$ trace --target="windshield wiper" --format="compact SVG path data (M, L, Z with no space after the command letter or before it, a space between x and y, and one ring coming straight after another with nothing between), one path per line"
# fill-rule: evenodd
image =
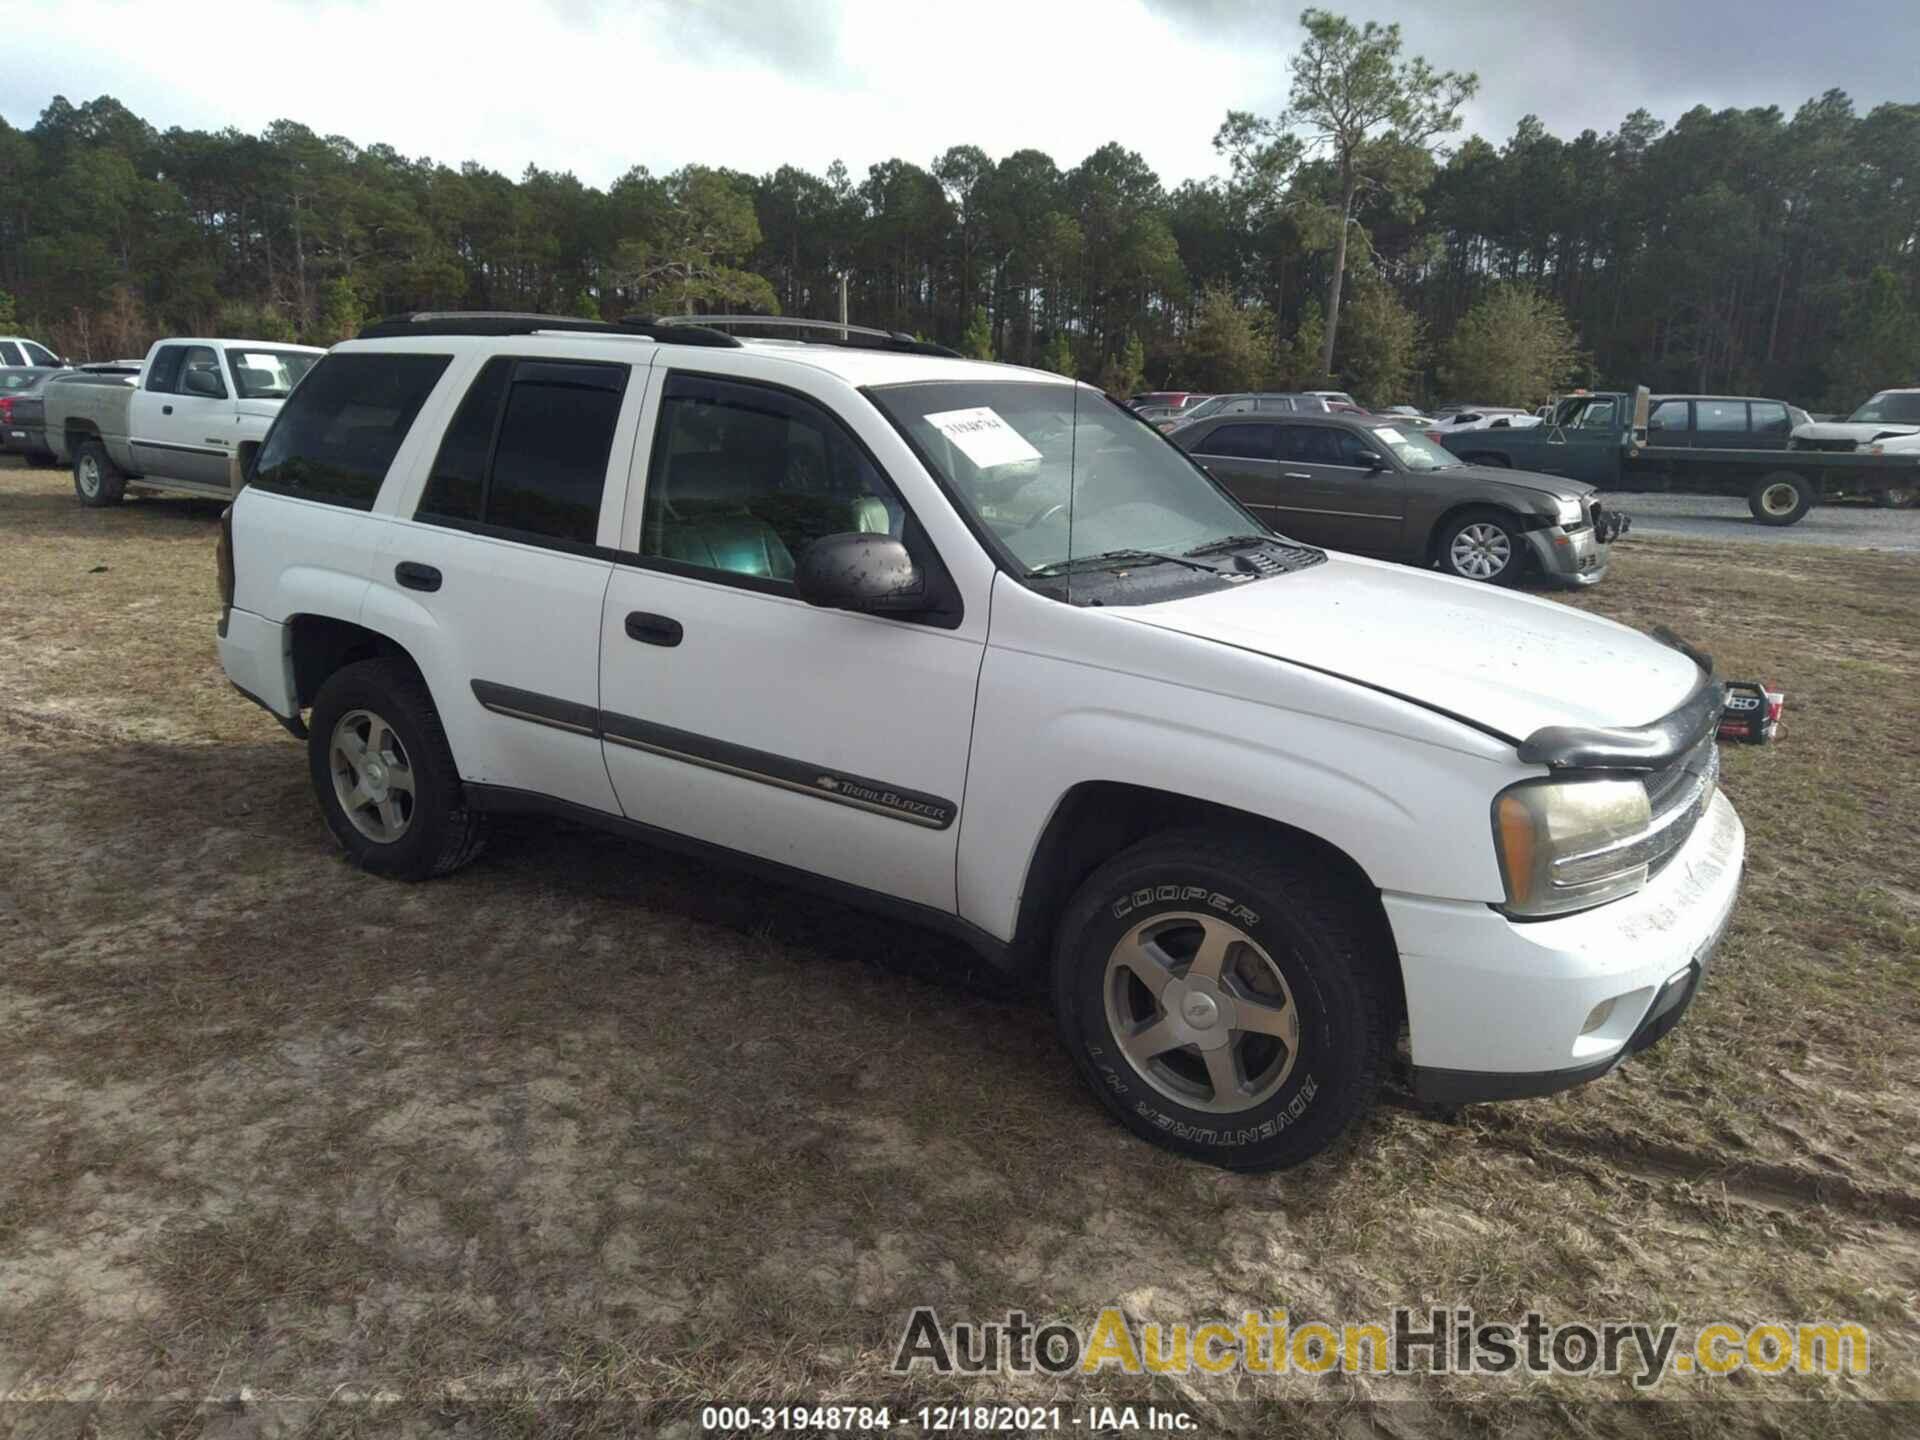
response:
M1121 548L1092 555L1078 556L1032 568L1027 573L1030 578L1062 574L1072 570L1095 568L1119 562L1146 564L1157 562L1170 562L1216 576L1222 573L1215 567L1179 555L1137 548Z
M1277 537L1270 534L1254 534L1249 533L1229 536L1197 546L1183 553L1187 556L1195 556L1217 554L1255 544L1262 545L1280 543Z

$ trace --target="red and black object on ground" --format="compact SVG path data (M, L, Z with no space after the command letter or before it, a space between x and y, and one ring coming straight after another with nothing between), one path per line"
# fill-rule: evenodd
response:
M1744 681L1726 681L1725 685L1726 699L1717 734L1722 741L1756 744L1770 743L1778 734L1785 692L1773 690L1763 683Z

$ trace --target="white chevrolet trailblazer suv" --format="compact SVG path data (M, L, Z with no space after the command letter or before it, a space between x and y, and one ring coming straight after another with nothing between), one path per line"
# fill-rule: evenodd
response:
M1742 825L1716 784L1721 686L1684 650L1553 602L1311 548L1269 531L1165 438L1093 389L1048 373L966 360L903 336L781 321L804 340L739 340L744 320L588 322L528 316L422 314L378 323L324 357L284 405L222 527L220 654L231 681L305 740L318 804L353 863L397 879L435 876L474 856L491 812L536 810L751 867L959 934L997 964L1048 978L1064 1044L1107 1109L1144 1137L1230 1167L1290 1165L1322 1150L1368 1106L1405 1033L1414 1094L1441 1103L1542 1094L1590 1080L1667 1033L1689 1005L1733 906L1745 852Z

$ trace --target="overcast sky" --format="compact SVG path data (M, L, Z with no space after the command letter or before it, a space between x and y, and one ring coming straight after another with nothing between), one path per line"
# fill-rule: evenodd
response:
M1238 0L680 0L519 0L510 7L473 0L209 0L185 7L146 0L0 0L0 116L29 127L54 93L78 102L110 93L157 127L260 129L277 117L454 164L472 159L516 177L530 161L602 186L636 162L660 172L694 161L760 172L790 162L819 172L839 157L855 172L895 155L923 164L952 143L976 143L996 157L1032 145L1068 167L1109 139L1140 151L1168 184L1220 171L1209 141L1227 109L1283 109L1298 5ZM1355 0L1346 14L1401 22L1409 52L1482 77L1466 128L1502 141L1529 110L1560 135L1609 130L1639 105L1670 122L1691 105L1778 105L1787 112L1830 87L1845 88L1863 111L1882 100L1920 101L1920 0L1625 0L1589 5L1532 0Z

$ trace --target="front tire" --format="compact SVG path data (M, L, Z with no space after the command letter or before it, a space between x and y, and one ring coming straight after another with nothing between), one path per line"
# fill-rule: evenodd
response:
M308 741L310 772L315 795L330 830L356 866L391 878L417 880L451 872L477 856L484 843L484 817L466 806L460 778L427 687L410 664L398 659L377 659L350 664L335 672L322 686L311 710Z
M1754 482L1748 495L1750 512L1760 524L1778 527L1796 524L1818 503L1819 495L1814 485L1804 477L1793 472L1777 471L1769 474Z
M1451 521L1439 537L1437 552L1441 568L1449 575L1503 587L1517 584L1526 566L1526 542L1513 516L1491 508L1470 511Z
M125 478L100 441L86 441L79 446L74 455L74 484L77 497L83 506L101 508L120 504L124 498Z
M1233 1169L1270 1169L1298 1164L1331 1146L1371 1104L1387 1063L1390 1013L1378 924L1355 886L1315 863L1262 857L1258 844L1231 843L1211 831L1189 831L1148 838L1101 866L1078 890L1060 924L1053 963L1053 993L1058 1029L1080 1072L1110 1111L1132 1131L1166 1148Z

